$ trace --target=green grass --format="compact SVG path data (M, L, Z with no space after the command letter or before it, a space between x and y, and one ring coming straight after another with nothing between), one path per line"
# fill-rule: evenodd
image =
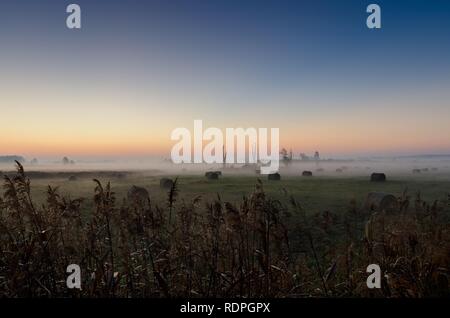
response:
M408 194L413 198L419 190L423 199L427 201L439 200L446 201L450 188L450 178L437 177L400 176L383 183L377 183L369 182L366 177L283 177L281 181L269 181L261 176L266 193L273 197L282 201L287 200L286 193L293 196L310 212L315 212L327 210L338 213L346 210L351 200L356 200L357 204L362 204L368 192L377 191L399 195L408 188ZM251 193L257 181L257 176L225 176L217 180L209 180L201 176L179 176L179 200L189 200L199 195L206 201L213 199L219 194L223 200L235 203L239 202L243 196ZM74 181L69 181L65 178L36 178L31 180L34 198L39 202L43 202L47 185L58 186L61 194L74 198L81 197L85 198L84 207L92 206L92 194L95 186L91 177L84 177ZM149 191L152 201L160 203L165 202L167 192L159 187L160 176L147 176L133 174L124 179L112 178L99 178L101 182L111 181L112 187L119 201L125 198L128 189L133 185L145 187Z

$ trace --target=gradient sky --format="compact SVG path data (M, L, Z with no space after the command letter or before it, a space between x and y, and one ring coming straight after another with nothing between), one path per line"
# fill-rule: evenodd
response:
M347 1L167 0L156 1L30 0L1 0L0 8L0 154L20 154L29 157L47 157L67 155L77 158L143 156L153 154L168 156L172 145L170 134L175 127L192 128L194 119L203 119L205 126L224 127L279 127L282 146L309 153L318 150L329 156L435 153L450 153L450 0ZM82 30L68 30L65 24L65 7L72 2L82 7ZM366 26L366 6L377 2L382 8L382 30L369 30Z

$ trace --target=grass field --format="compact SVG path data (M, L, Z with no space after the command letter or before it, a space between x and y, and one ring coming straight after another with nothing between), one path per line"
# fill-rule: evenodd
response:
M368 192L386 192L399 197L405 189L413 199L419 191L423 200L428 201L440 200L446 202L450 189L450 175L433 174L423 176L401 175L390 178L387 182L378 183L370 182L366 176L346 176L334 177L330 176L314 177L288 176L279 181L268 181L266 176L240 176L236 175L224 176L218 180L207 180L204 176L186 175L179 176L179 198L188 200L200 195L203 201L209 201L220 195L223 200L233 203L238 203L244 196L249 194L253 191L258 178L262 180L265 192L272 197L282 201L287 198L287 194L292 195L299 201L308 212L319 212L327 210L338 213L346 210L350 201L355 200L358 205L363 203ZM128 189L133 185L144 187L149 191L151 199L158 203L164 202L167 197L167 191L160 188L159 181L163 175L154 176L143 173L131 173L121 178L93 173L82 174L74 181L68 181L67 177L49 175L44 178L31 178L33 195L37 202L43 202L47 186L58 187L61 194L70 196L72 199L80 197L85 199L83 204L88 208L92 203L92 195L95 185L92 179L97 178L104 183L110 181L118 200L125 198ZM166 175L172 178L177 177L172 175Z
M0 198L0 296L19 297L313 297L425 297L448 296L450 292L450 247L449 198L450 178L446 173L390 174L387 182L369 182L367 175L353 173L307 177L283 174L281 181L268 181L264 176L229 174L225 172L219 180L210 180L199 174L180 174L178 183L167 190L160 189L161 171L132 172L102 171L25 172L19 163L16 172L7 173L3 183L3 194ZM394 194L395 210L377 209L360 209L368 192L382 192ZM82 278L83 290L68 290L65 285L67 264L78 264L86 274ZM381 289L369 290L366 285L366 269L369 264L378 264L385 274ZM146 193L144 200L132 196L127 199L127 193L132 185L146 188L150 197L150 205Z

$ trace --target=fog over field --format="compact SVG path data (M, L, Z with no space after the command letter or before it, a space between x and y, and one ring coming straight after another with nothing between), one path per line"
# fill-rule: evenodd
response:
M288 161L279 160L279 174L292 176L299 175L304 171L311 171L313 176L332 177L340 177L365 176L375 172L385 173L389 176L402 176L409 175L419 178L430 176L442 178L450 177L450 155L424 155L420 156L384 157L376 157L360 159L343 159L305 160L295 159ZM93 174L97 172L112 172L117 171L148 175L203 175L206 171L215 170L220 170L225 174L231 176L241 176L257 175L257 164L173 164L169 159L155 158L148 159L92 160L82 160L67 164L49 160L36 163L26 161L22 164L27 172L61 172L70 173L89 172ZM5 163L0 163L0 172L10 172L15 170L15 165L12 161Z

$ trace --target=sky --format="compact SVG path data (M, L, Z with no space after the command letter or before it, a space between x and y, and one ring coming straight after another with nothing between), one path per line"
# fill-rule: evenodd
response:
M168 156L174 143L170 138L171 131L178 127L193 129L194 119L202 119L205 127L280 128L280 146L299 152L311 153L317 150L328 156L397 155L427 153L450 153L450 2L445 0L374 1L350 0L346 1L228 0L95 1L91 0L1 0L0 8L0 154L17 154L29 157L59 157L63 155L79 158L140 157L154 155ZM82 11L82 30L71 30L66 27L66 5L78 3ZM372 30L366 27L366 6L375 2L381 6L382 29Z

